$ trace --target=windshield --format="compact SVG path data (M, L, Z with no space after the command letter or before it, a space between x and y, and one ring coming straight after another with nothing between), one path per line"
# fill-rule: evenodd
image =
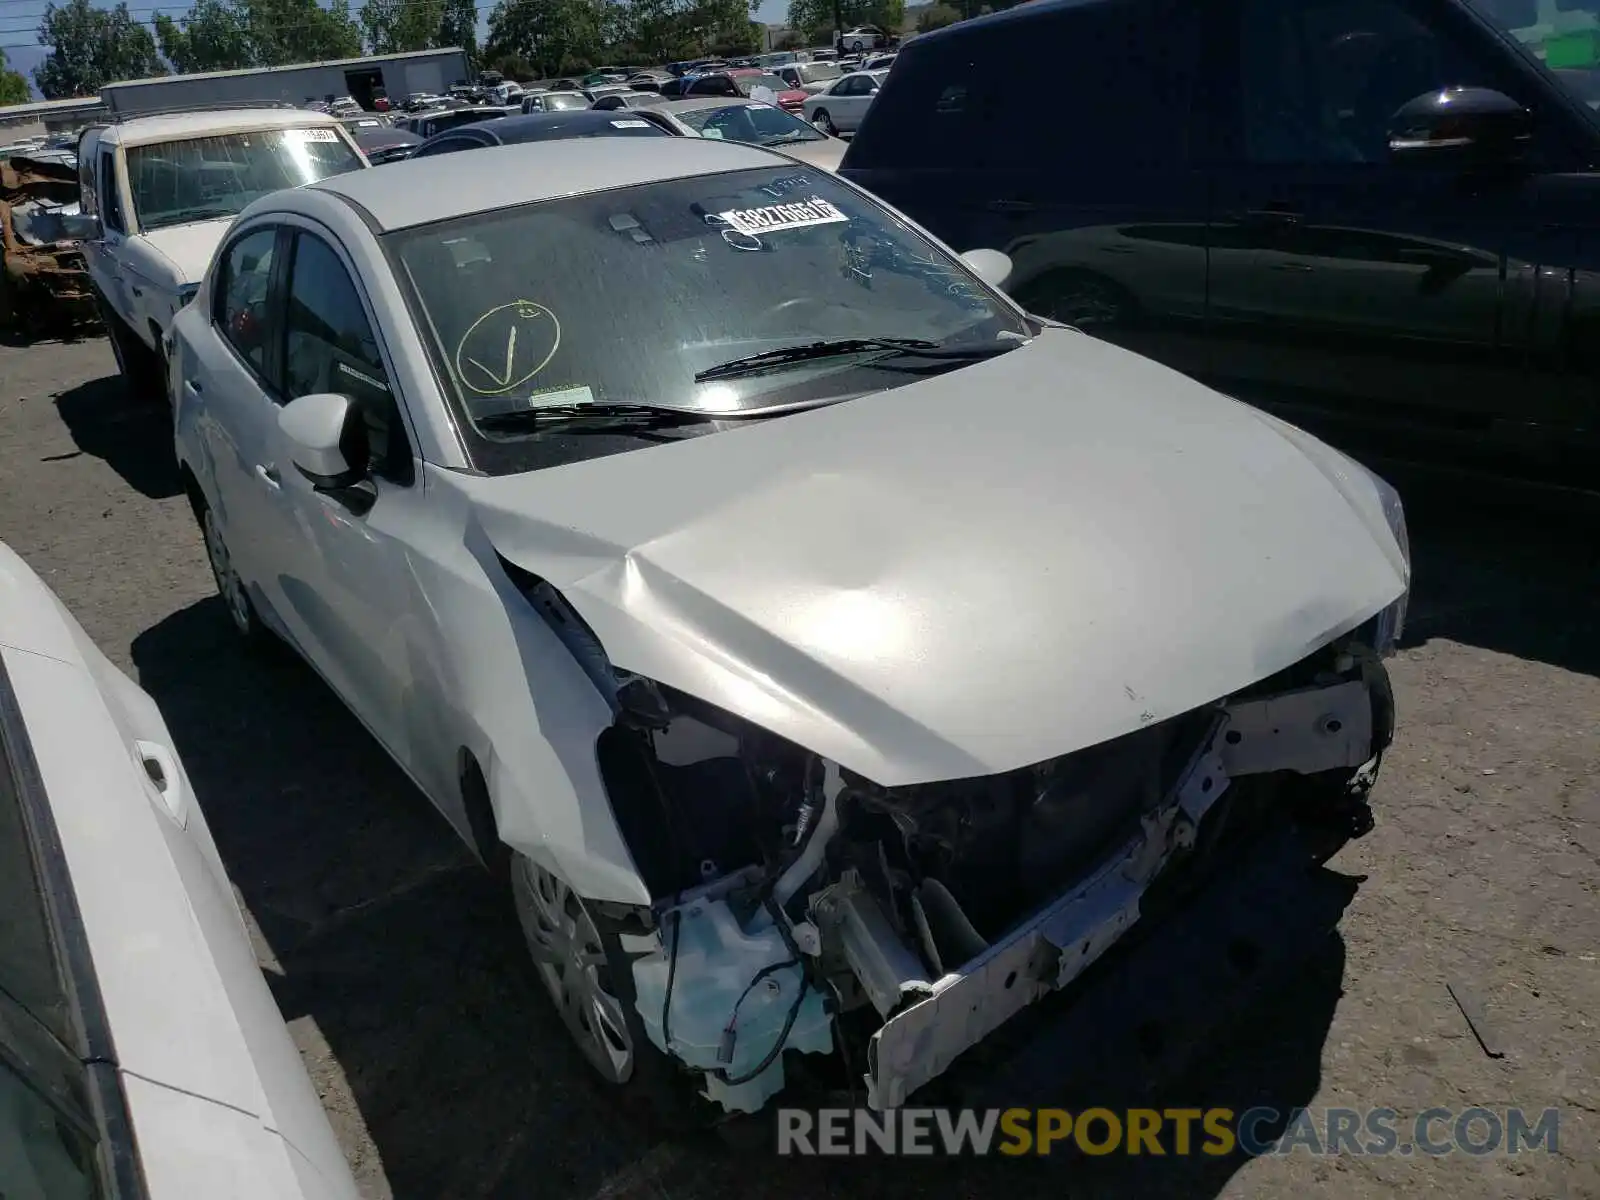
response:
M696 383L696 373L743 356L841 338L904 338L956 350L1029 337L1025 322L955 260L868 198L822 171L785 166L666 181L530 204L387 235L455 403L477 435L490 442L548 436L503 426L506 414L541 406L646 403L718 412L751 411L891 387L916 378L859 353L794 363L727 381Z
M1471 0L1474 8L1525 45L1543 62L1558 83L1592 110L1600 110L1600 0Z
M743 76L735 77L736 86L742 95L749 96L756 87L764 87L776 93L790 90L789 85L776 75L771 73L766 73L755 76Z
M766 146L784 145L799 142L826 140L825 136L804 120L775 107L763 104L736 104L723 107L678 113L679 118L705 137Z
M133 206L141 230L149 231L193 221L236 215L252 201L273 191L305 184L364 166L355 149L330 126L313 128L258 130L131 146L125 151Z
M802 81L806 83L824 82L839 78L842 74L842 70L836 65L829 63L805 63L796 67Z

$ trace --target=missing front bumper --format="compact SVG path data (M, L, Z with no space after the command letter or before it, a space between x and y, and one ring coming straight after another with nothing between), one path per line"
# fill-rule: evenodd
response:
M1326 687L1307 688L1232 704L1224 708L1211 738L1194 757L1163 805L1145 819L1142 830L1073 890L1034 915L1007 938L933 984L932 994L891 1017L870 1040L866 1081L869 1105L878 1110L900 1106L920 1087L943 1073L964 1053L1030 1005L1071 983L1138 921L1146 890L1177 853L1195 845L1202 820L1235 778L1279 772L1312 775L1367 766L1382 747L1374 732L1373 683L1357 680Z

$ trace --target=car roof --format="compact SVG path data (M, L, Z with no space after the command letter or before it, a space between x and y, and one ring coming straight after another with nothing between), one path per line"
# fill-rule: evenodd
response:
M483 133L504 144L538 140L562 130L568 136L590 131L605 132L616 122L630 120L618 110L579 109L553 112L538 112L511 116L484 126Z
M312 109L262 107L223 109L132 117L100 129L100 136L105 142L130 146L201 136L265 129L298 127L341 126L340 118Z
M383 232L401 229L456 217L566 196L706 174L784 164L792 160L757 147L712 139L663 137L630 139L582 138L493 147L451 156L446 179L439 163L428 159L402 161L377 171L353 171L325 178L302 190L336 193L364 209Z
M721 97L694 97L681 100L670 100L652 107L657 110L663 110L669 113L691 112L730 107L774 107L763 102L741 97L719 96Z

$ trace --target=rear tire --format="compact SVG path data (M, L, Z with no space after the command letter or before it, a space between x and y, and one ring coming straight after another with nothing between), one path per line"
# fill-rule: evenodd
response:
M275 639L263 624L242 579L234 567L215 514L202 497L191 495L191 501L218 591L237 635L251 650L260 650L274 643Z

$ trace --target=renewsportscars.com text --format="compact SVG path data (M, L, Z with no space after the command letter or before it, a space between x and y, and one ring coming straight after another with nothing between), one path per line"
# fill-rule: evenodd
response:
M918 1156L1046 1155L1070 1150L1090 1155L1209 1156L1286 1154L1380 1156L1500 1155L1558 1151L1560 1115L1557 1109L1428 1108L1409 1116L1387 1107L1322 1109L1255 1107L1241 1111L1220 1107L1116 1110L1094 1107L1073 1112L1065 1109L902 1109L880 1112L864 1109L778 1110L777 1152L789 1156L911 1155Z

